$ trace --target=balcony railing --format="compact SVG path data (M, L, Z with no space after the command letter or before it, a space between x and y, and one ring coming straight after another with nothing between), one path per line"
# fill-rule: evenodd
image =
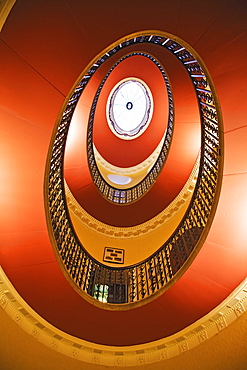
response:
M152 56L146 53L136 52L124 56L107 72L95 95L90 114L88 129L87 147L88 151L88 163L92 178L94 183L104 198L111 202L123 205L125 204L129 204L136 201L147 193L147 192L153 185L161 172L167 158L172 138L173 130L173 125L174 109L173 98L170 83L166 73L164 69L158 61ZM96 106L102 89L107 79L111 73L120 63L128 58L136 55L140 55L148 58L155 64L162 74L166 86L168 97L168 104L169 108L168 121L164 142L159 155L152 168L144 178L144 179L134 186L126 189L122 189L111 186L103 177L98 168L93 146L93 126ZM165 123L160 122L165 125Z
M215 91L207 71L198 55L180 40L174 38L170 35L164 34L156 35L148 33L140 35L136 34L124 39L97 59L92 66L83 76L70 98L55 131L48 157L45 188L47 217L51 238L57 255L70 279L74 282L77 291L82 293L86 298L90 296L97 301L101 301L103 306L109 308L119 304L123 307L131 303L138 302L149 297L154 297L160 294L179 278L195 257L207 234L215 212L219 196L223 163L223 150L222 127L220 111ZM74 110L83 90L98 67L119 50L134 44L146 44L151 43L168 50L178 58L186 69L193 83L197 96L201 119L201 154L198 178L190 204L184 217L170 238L163 243L155 253L145 260L133 266L121 267L109 267L93 259L80 243L71 223L66 201L63 177L63 161L67 134ZM108 191L103 188L103 193Z

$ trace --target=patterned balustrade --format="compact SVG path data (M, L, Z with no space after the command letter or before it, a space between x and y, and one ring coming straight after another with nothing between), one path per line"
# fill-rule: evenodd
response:
M124 205L125 204L130 204L146 194L146 193L155 182L163 167L168 154L172 138L173 128L174 107L171 87L166 72L159 62L152 56L146 53L136 52L127 55L120 59L107 73L99 87L95 95L90 114L88 129L88 141L87 145L88 149L88 162L92 178L94 183L100 192L108 201ZM120 63L128 58L137 55L141 55L151 60L157 67L160 71L162 75L167 88L169 111L167 128L162 148L158 157L148 174L136 185L127 189L121 189L111 186L103 177L99 171L95 157L93 145L93 127L95 111L100 93L107 79L111 73Z
M219 196L223 163L223 145L220 110L215 91L209 76L199 57L186 45L181 41L174 40L170 35L163 35L142 34L125 39L98 59L82 78L69 100L61 119L56 128L55 138L51 144L47 165L47 172L45 188L46 194L47 220L55 250L66 272L74 282L77 290L90 300L89 295L109 308L117 304L127 305L161 293L182 275L186 266L194 259L207 234L215 212ZM149 258L133 266L123 267L110 267L96 261L85 250L78 239L70 220L66 202L63 175L63 160L67 134L73 113L81 93L98 67L119 50L133 44L144 44L151 43L167 49L177 57L186 69L194 85L198 100L201 118L201 154L198 178L190 204L183 219L169 239ZM119 202L121 195L116 195L105 184L101 191ZM140 195L145 187L140 183L135 189L134 195L127 192L123 199ZM88 144L89 154L89 161L93 161L93 154L91 150L90 139ZM97 170L92 168L93 177ZM99 179L98 188L102 187ZM93 131L89 130L89 138ZM156 172L152 172L155 180ZM90 115L90 120L93 115L93 110ZM158 159L159 166L163 165Z

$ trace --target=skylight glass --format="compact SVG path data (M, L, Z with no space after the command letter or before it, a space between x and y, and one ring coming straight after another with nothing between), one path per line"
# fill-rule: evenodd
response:
M129 78L121 81L113 88L109 96L107 106L107 117L108 123L111 129L115 134L123 139L134 139L143 133L146 129L151 121L153 109L153 101L151 92L147 85L142 80L135 78Z

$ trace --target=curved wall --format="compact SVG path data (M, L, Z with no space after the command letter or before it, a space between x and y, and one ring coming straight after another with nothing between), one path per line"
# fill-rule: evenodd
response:
M246 18L247 6L245 1L218 1L198 2L195 7L194 1L152 2L143 2L141 6L133 1L123 6L115 1L110 1L107 7L104 3L64 1L34 1L23 0L14 6L0 35L0 51L1 101L0 120L2 128L1 139L1 235L0 262L13 285L32 308L54 325L68 333L101 344L128 345L146 342L169 335L189 325L219 304L245 278L247 262L246 194L247 176L246 147L247 132L246 119L246 55L247 27ZM115 40L139 29L160 29L177 35L194 47L202 57L213 79L221 103L225 134L225 166L222 190L219 205L211 231L199 255L184 276L165 294L150 304L127 312L108 312L92 306L78 296L63 276L52 251L46 227L43 199L43 181L46 157L53 128L66 95L81 72L94 56ZM177 125L183 127L185 135L189 131L194 118L184 121L182 111L191 112L190 97L178 88L175 94L181 113L177 118ZM174 145L174 156L169 168L171 177L179 184L179 175L176 171L176 165L180 162L182 145L180 139ZM146 207L150 208L159 201L163 188L158 185L154 196ZM103 207L99 199L95 197L94 209ZM88 186L83 195L87 196L94 191ZM133 212L133 223L139 213ZM174 69L174 80L179 85Z

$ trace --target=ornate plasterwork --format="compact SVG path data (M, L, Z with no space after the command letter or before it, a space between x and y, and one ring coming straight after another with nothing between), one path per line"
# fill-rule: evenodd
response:
M98 233L103 234L109 237L116 238L126 239L127 238L134 238L151 232L163 225L173 217L186 203L190 199L194 189L196 182L198 172L199 162L199 157L188 179L183 188L176 198L159 214L148 221L139 225L130 227L115 227L104 223L100 221L93 217L84 210L76 200L70 190L66 182L65 183L65 190L68 208L76 217L81 222L86 226L94 230Z
M77 338L66 333L58 329L45 320L24 301L14 288L0 266L0 306L11 319L28 334L51 349L65 355L86 363L102 365L112 367L116 366L120 367L139 366L155 363L177 356L197 346L218 334L245 313L247 309L247 278L230 294L228 298L208 314L186 328L178 332L171 336L147 343L136 345L119 347L100 345Z

